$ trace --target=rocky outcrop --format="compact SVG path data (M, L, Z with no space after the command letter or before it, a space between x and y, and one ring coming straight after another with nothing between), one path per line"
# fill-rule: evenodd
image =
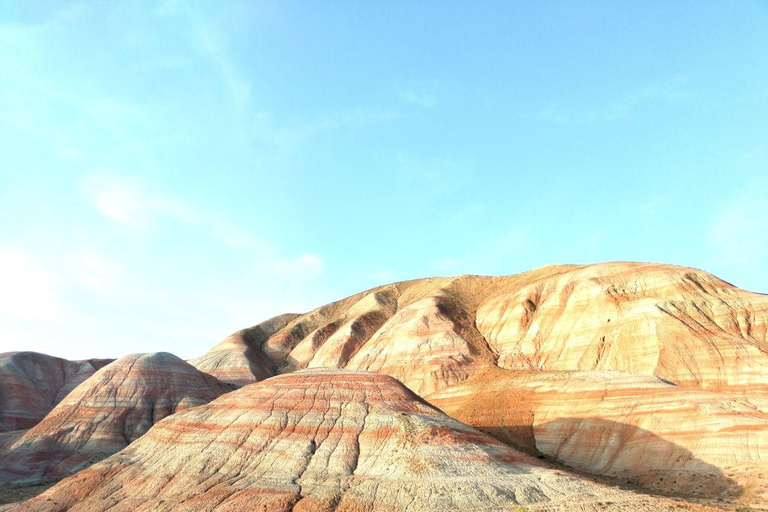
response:
M154 423L174 413L206 403L231 389L214 378L197 370L177 357L167 353L128 356L106 366L76 388L37 425L25 433L0 447L0 482L28 482L59 478L119 451L145 433Z
M147 434L118 454L59 483L43 494L11 509L15 512L36 511L140 512L257 511L480 511L519 510L520 504L532 510L677 510L681 504L608 488L554 469L442 414L390 377L363 372L310 370L276 377L237 390L212 402L157 423Z
M12 352L0 354L0 432L27 429L35 425L78 385L112 360L98 359L79 361L71 361L34 352Z

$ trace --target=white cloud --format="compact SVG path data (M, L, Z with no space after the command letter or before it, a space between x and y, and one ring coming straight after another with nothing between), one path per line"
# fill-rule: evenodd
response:
M435 80L430 81L424 81L407 84L402 84L397 87L398 97L401 101L427 109L431 109L437 106L439 102L437 92L439 82Z
M170 217L180 221L193 222L196 216L191 208L180 201L150 192L137 177L128 177L105 174L93 174L83 179L83 187L95 208L102 214L121 223L137 227L147 226L155 217Z
M197 27L198 41L199 46L204 55L207 55L217 67L227 89L235 104L242 107L247 105L251 97L251 82L243 77L239 72L230 56L225 44L221 32L211 25L206 23L199 23Z
M317 279L323 274L324 268L324 263L322 259L315 255L311 254L302 254L293 258L276 258L269 262L271 269L279 278L291 280L308 281Z
M400 153L396 157L397 161L403 172L411 178L428 182L430 189L441 195L450 195L465 189L473 181L476 165L473 160L444 157L438 157L425 159Z
M37 263L26 253L14 251L0 252L0 316L32 320L60 320L62 315L62 306L56 294L57 287L61 286L61 280L48 270Z
M420 106L426 108L434 108L438 103L437 96L433 93L428 92L424 90L410 90L401 93L399 96L402 101Z

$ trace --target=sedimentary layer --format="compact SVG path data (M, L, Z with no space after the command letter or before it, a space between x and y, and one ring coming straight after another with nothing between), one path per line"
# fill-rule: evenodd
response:
M78 385L112 360L94 359L79 361L71 361L34 352L11 352L0 354L0 432L18 430L31 428L41 420L69 393Z
M19 437L0 446L0 482L29 482L60 478L119 451L144 434L153 424L167 416L206 403L232 389L214 378L201 372L177 357L167 353L127 356L104 367L66 396L42 421Z
M523 505L532 510L679 510L680 504L602 486L553 468L451 418L431 406L391 377L371 373L334 370L308 370L251 384L204 405L165 419L123 451L65 480L38 497L10 509L15 512L34 511L186 512L281 511L483 511L516 510Z

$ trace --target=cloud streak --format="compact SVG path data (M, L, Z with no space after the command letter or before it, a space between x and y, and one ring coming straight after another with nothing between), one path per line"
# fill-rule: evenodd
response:
M687 80L677 77L667 81L643 87L633 92L620 97L609 103L590 109L582 109L568 108L556 103L550 104L533 115L535 119L554 123L560 125L598 124L611 123L627 119L638 109L646 104L678 101L687 99L690 95L687 89Z

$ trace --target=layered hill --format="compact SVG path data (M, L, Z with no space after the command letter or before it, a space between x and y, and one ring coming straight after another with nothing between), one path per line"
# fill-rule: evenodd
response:
M324 306L306 314L282 316L233 335L192 364L225 378L222 368L209 362L226 360L237 385L300 369L329 367L371 371L394 376L413 391L471 425L483 428L509 444L592 473L620 478L650 488L695 495L767 493L750 476L768 472L766 417L768 410L768 296L747 292L700 270L668 265L618 262L583 266L554 266L506 277L465 276L416 280L379 287ZM466 405L475 403L489 413L504 403L500 417L476 412Z
M743 291L701 270L665 265L634 263L608 263L584 266L554 266L506 277L465 276L416 280L379 287L327 305L303 315L284 315L235 334L191 364L227 379L226 372L238 375L228 380L239 384L302 368L334 367L377 371L393 375L416 392L427 394L460 382L482 369L495 366L509 370L570 371L617 371L656 376L680 386L714 390L768 390L768 296Z
M153 424L170 415L208 402L232 389L216 379L199 371L179 358L167 353L127 356L104 367L72 391L36 426L0 446L0 483L17 482L31 482L62 477L119 451L144 434Z
M95 359L80 361L71 361L34 352L11 352L0 354L0 432L27 429L35 425L59 403L67 394L111 360Z
M311 370L280 376L247 386L206 404L163 420L123 451L65 480L38 497L11 508L14 512L35 511L132 511L208 511L227 512L242 511L460 511L532 510L679 510L680 504L601 486L553 468L441 413L391 377L371 373L333 370Z

